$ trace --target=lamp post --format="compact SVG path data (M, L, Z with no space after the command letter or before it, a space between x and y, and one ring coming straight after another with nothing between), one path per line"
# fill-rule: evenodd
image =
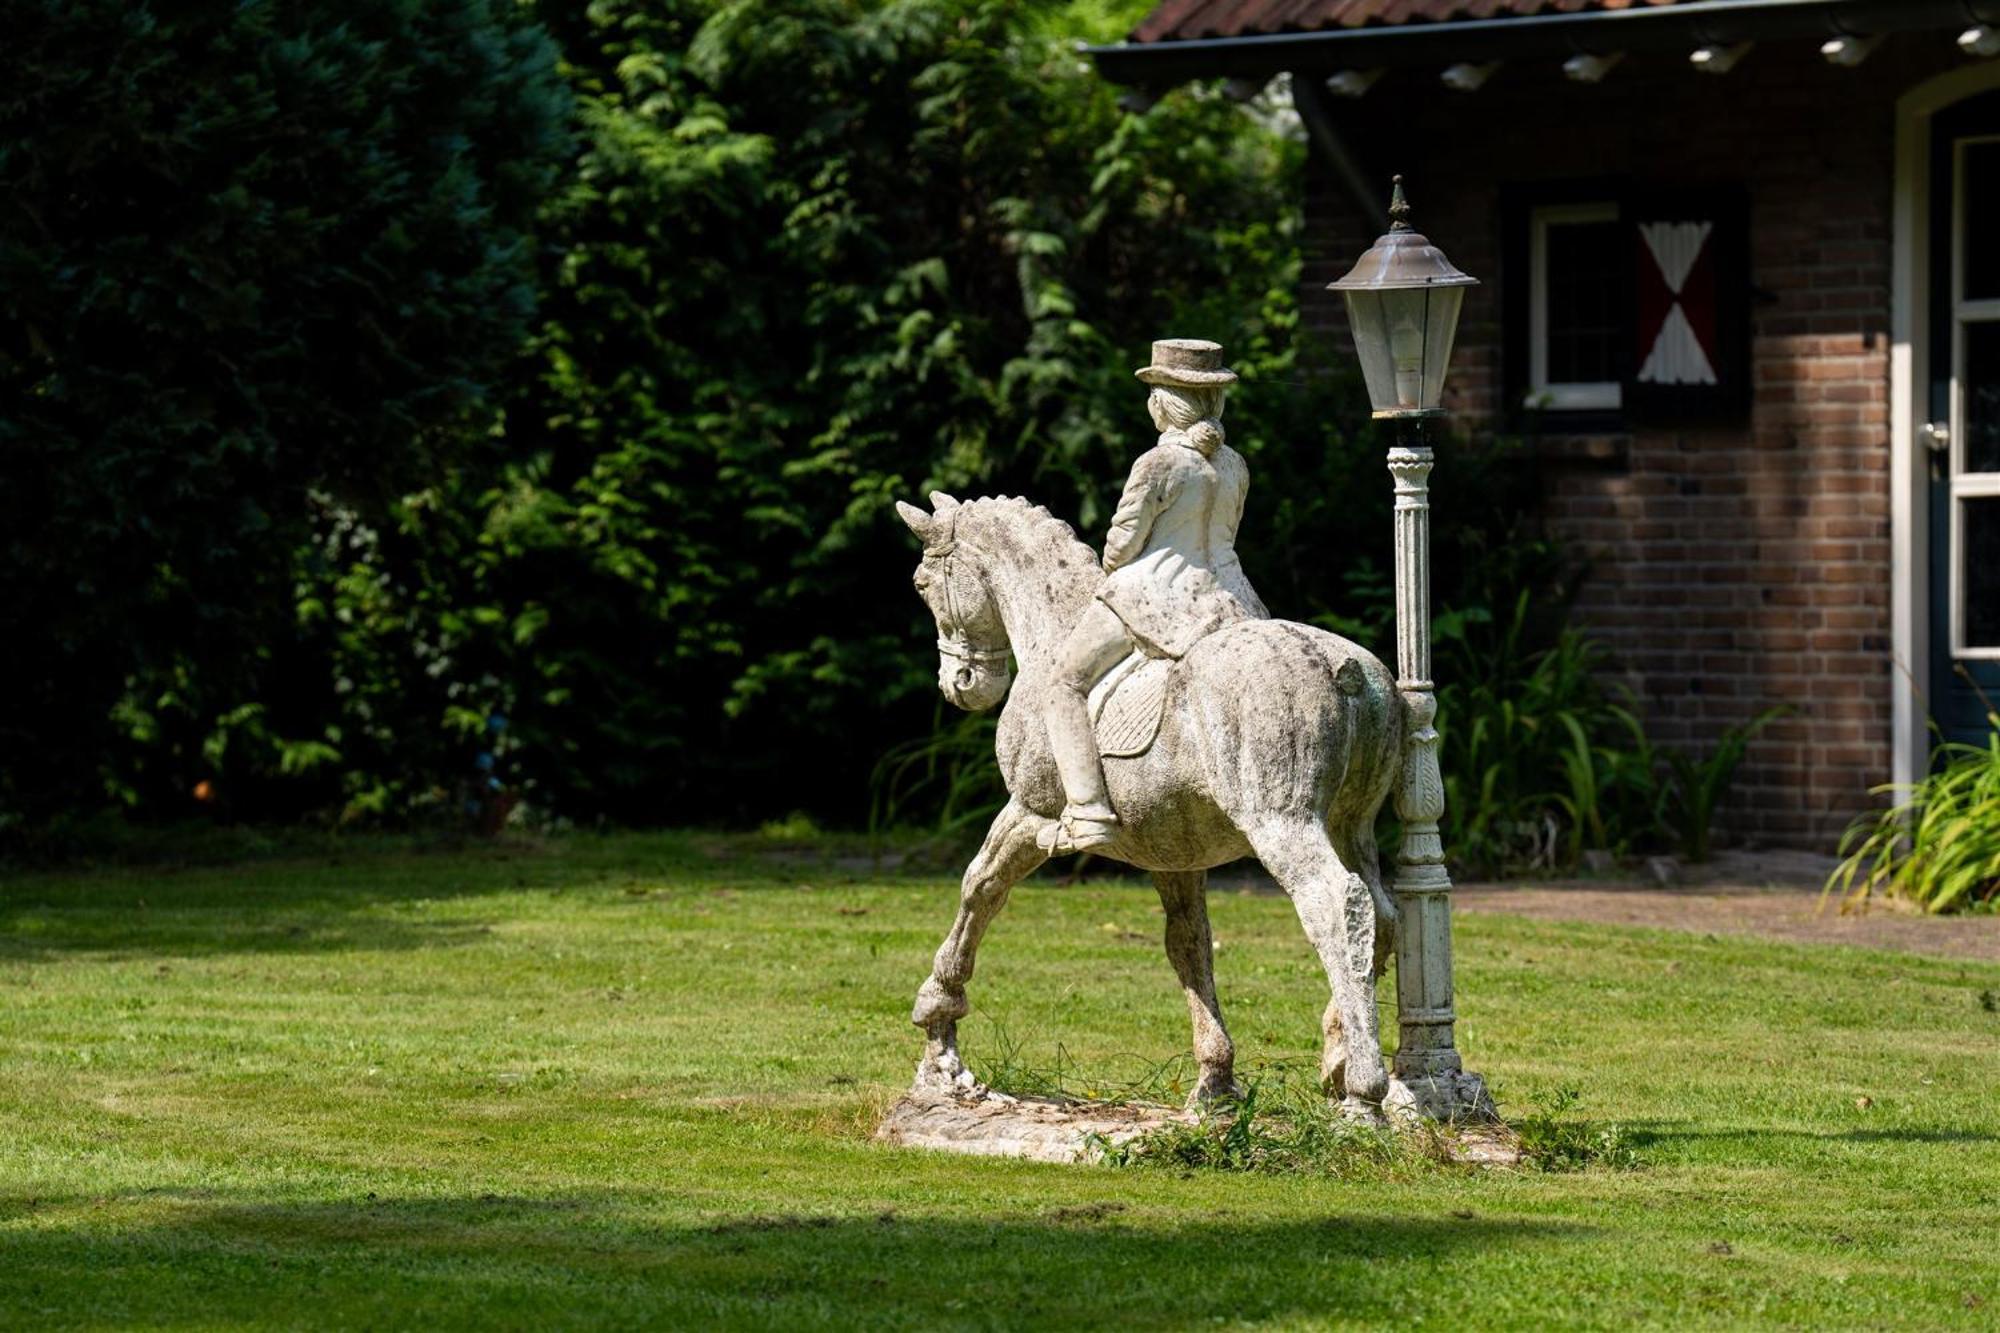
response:
M1493 1105L1479 1076L1464 1071L1455 1048L1449 879L1438 825L1445 808L1430 657L1429 480L1435 461L1426 426L1444 413L1439 404L1466 287L1477 284L1408 223L1409 210L1398 175L1389 210L1391 224L1347 275L1330 285L1345 301L1374 416L1394 423L1395 441L1387 456L1393 480L1398 687L1406 708L1406 752L1394 799L1403 830L1391 888L1399 914L1395 940L1399 1041L1385 1110L1446 1120L1493 1117Z

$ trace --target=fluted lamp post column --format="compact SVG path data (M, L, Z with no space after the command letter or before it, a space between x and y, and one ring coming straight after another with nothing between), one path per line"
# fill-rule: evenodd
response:
M1343 295L1375 418L1393 422L1395 439L1387 458L1393 480L1398 687L1405 705L1406 749L1394 803L1403 828L1391 886L1398 913L1395 943L1399 1041L1386 1108L1393 1115L1455 1120L1493 1117L1493 1107L1481 1078L1464 1070L1456 1049L1449 880L1439 828L1445 805L1430 658L1429 481L1435 459L1426 429L1444 413L1439 404L1466 287L1477 284L1408 223L1409 210L1398 175L1389 210L1391 226L1344 277L1329 286Z

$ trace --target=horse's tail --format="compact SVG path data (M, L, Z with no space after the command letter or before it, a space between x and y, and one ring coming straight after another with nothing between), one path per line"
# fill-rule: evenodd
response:
M1356 803L1376 810L1397 779L1408 728L1408 710L1388 668L1371 654L1348 641L1334 637L1334 642L1344 653L1335 673L1336 687L1349 704L1348 744L1350 749L1334 815L1341 804Z

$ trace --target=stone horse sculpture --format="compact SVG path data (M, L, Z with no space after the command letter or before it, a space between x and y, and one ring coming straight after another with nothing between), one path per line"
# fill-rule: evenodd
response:
M1391 952L1396 912L1382 882L1374 830L1378 812L1398 776L1408 718L1390 669L1362 647L1322 629L1278 620L1250 618L1202 637L1168 672L1149 746L1105 745L1104 784L1120 821L1118 839L1099 853L1151 871L1166 914L1166 951L1187 996L1199 1075L1193 1101L1234 1096L1233 1049L1215 992L1204 886L1208 869L1254 854L1288 894L1330 980L1321 1069L1324 1087L1355 1116L1378 1121L1389 1080L1377 1028L1375 985ZM913 1020L928 1036L915 1081L920 1091L974 1093L977 1085L957 1054L956 1022L970 1010L965 993L981 938L1015 884L1049 857L1047 831L1063 812L1065 797L1044 720L1059 648L1092 602L1103 576L1096 553L1047 510L1017 498L958 499L934 492L930 511L899 501L898 512L925 549L913 581L938 623L940 690L957 707L983 712L1008 699L998 725L997 757L1010 798L963 877L959 912L914 1003ZM1114 671L1104 689L1135 673Z

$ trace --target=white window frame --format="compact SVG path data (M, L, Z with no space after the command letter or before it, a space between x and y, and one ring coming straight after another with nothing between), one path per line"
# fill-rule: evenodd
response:
M1622 386L1618 381L1550 383L1548 376L1548 233L1551 226L1618 221L1621 211L1615 200L1542 206L1532 209L1529 221L1529 387L1524 406L1531 409L1560 411L1617 410L1622 406Z
M2000 143L2000 134L1959 138L1953 145L1951 324L1950 439L1951 466L1949 503L1952 507L1948 560L1949 639L1953 656L1974 659L2000 660L2000 644L1971 645L1966 642L1963 571L1966 500L2000 500L2000 471L1967 472L1964 364L1967 324L2000 321L2000 299L1966 300L1963 295L1965 276L1965 160L1967 146Z

